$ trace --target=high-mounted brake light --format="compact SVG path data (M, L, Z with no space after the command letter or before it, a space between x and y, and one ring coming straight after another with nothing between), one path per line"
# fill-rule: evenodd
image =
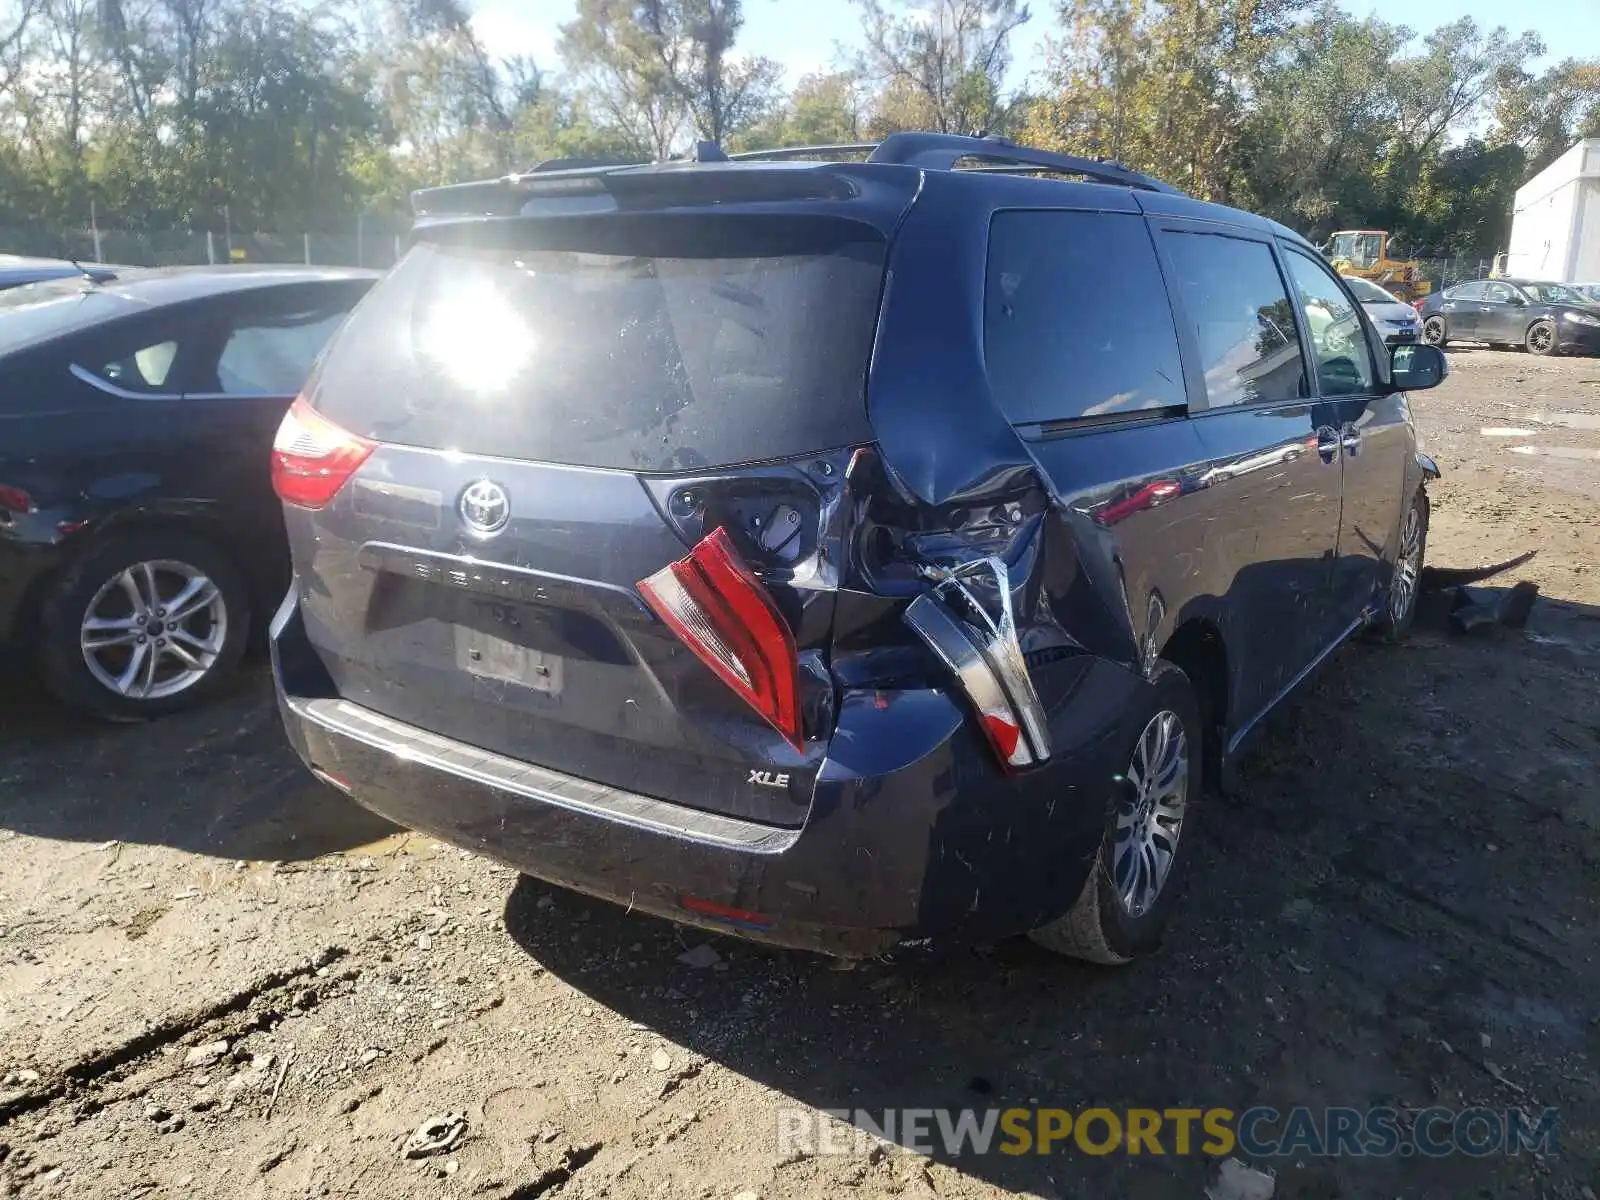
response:
M905 611L904 619L950 670L976 711L982 731L1008 772L1047 761L1051 753L1045 713L1030 678L1016 632L1010 597L1009 573L1001 560L989 557L946 572L932 590L916 598Z
M324 508L377 447L374 442L348 432L313 409L303 396L295 400L280 425L272 448L271 474L274 490L285 503L308 509Z
M799 698L798 656L792 633L764 585L741 560L727 532L719 527L697 544L688 555L636 584L647 604L716 675L800 751L804 749Z

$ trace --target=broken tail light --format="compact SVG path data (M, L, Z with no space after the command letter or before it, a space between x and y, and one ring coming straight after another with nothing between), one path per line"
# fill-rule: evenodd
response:
M689 649L798 750L803 751L798 658L794 636L765 586L742 562L727 532L719 527L699 542L686 556L636 584L647 604Z
M907 623L953 673L977 713L981 729L1007 771L1043 763L1051 755L1044 709L1032 684L1016 633L1007 568L999 558L985 558L943 573L933 588L913 601L903 616Z
M272 484L277 495L286 503L309 509L324 508L377 447L375 442L348 432L319 413L301 396L294 401L280 425L274 441L271 459Z

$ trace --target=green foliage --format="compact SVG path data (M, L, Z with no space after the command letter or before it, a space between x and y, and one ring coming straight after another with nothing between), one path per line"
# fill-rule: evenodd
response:
M0 227L82 228L93 205L102 227L351 231L359 216L404 222L413 188L512 171L558 157L645 161L681 153L698 137L735 149L859 141L903 129L1004 133L1047 147L1126 160L1198 195L1258 209L1319 239L1338 227L1386 227L1417 251L1491 253L1505 244L1513 190L1582 136L1600 136L1600 61L1545 62L1539 39L1460 20L1423 35L1377 18L1354 19L1332 0L1055 0L1045 73L1022 92L1007 87L1015 38L1033 16L1023 0L860 0L859 52L845 66L801 78L785 96L782 65L741 52L742 0L579 0L559 39L559 65L496 56L479 36L464 0L0 0Z
M1061 32L1051 45L1050 87L1027 107L1023 136L1043 146L1122 159L1203 197L1252 207L1319 239L1337 227L1386 227L1415 249L1491 253L1506 241L1513 194L1517 186L1600 121L1600 64L1567 62L1534 77L1528 65L1545 52L1537 37L1482 29L1466 18L1423 36L1372 17L1358 21L1329 0L1308 7L1283 0L1066 0L1058 7Z

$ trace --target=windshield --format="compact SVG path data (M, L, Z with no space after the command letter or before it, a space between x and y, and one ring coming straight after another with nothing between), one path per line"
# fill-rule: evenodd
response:
M1591 299L1577 289L1558 284L1544 283L1532 283L1518 285L1538 302L1548 304L1575 304L1584 305L1592 303Z
M1382 243L1382 235L1378 233L1351 233L1336 234L1333 240L1333 259L1347 259L1357 268L1365 269L1375 266L1381 257Z
M1359 277L1345 276L1344 281L1349 287L1357 299L1363 303L1401 303L1394 295L1375 283Z

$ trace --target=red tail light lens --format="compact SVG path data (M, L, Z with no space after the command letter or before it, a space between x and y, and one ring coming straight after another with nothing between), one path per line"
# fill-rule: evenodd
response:
M324 508L377 447L375 443L346 431L311 408L303 396L295 400L279 426L272 452L271 473L274 490L285 503L309 509Z
M798 657L792 633L765 587L740 559L726 531L719 527L695 546L688 555L637 584L647 604L717 676L800 751L804 745L800 715Z
M35 512L35 504L28 492L19 487L7 485L0 485L0 509L10 513L27 514Z

